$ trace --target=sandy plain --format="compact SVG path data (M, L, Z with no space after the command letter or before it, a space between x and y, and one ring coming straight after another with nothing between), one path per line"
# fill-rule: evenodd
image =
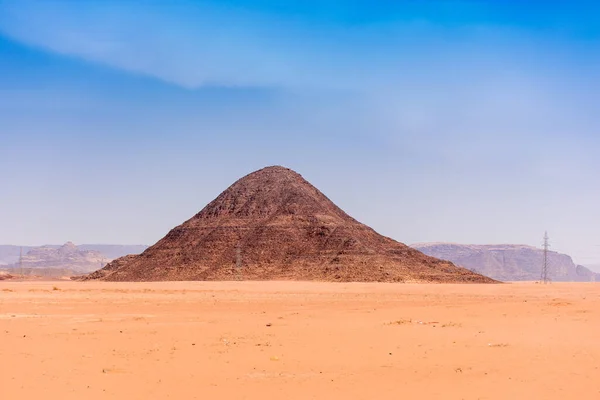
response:
M0 399L400 399L600 399L600 284L420 285L384 284L345 284L290 282L212 282L126 283L72 282L0 282Z

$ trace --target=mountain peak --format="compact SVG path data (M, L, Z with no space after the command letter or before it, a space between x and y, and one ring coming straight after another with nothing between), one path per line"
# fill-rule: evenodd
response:
M250 279L255 280L283 279L292 280L421 282L492 282L492 280L447 262L430 257L403 244L378 234L369 227L354 220L299 174L285 167L271 166L246 175L234 183L191 219L174 228L162 239L139 256L131 256L116 260L87 278L117 281L208 280Z
M73 253L77 252L78 250L77 246L73 243L69 241L68 241L57 250L58 252L62 254Z
M243 218L275 218L279 216L292 215L308 217L327 215L332 218L350 220L352 219L316 188L295 171L281 166L270 166L249 174L238 180L195 216L196 219L210 219L230 217Z

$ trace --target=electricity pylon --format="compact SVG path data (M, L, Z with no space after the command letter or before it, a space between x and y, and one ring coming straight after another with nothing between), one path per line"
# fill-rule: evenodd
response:
M24 276L23 263L23 251L22 247L20 247L20 251L19 262L20 274L22 278Z
M544 236L544 240L543 247L544 251L543 258L543 262L541 276L541 282L545 284L549 283L550 281L548 266L548 254L550 245L549 242L549 237L547 231Z
M242 260L241 245L239 242L238 245L236 249L236 280L241 281L242 279Z

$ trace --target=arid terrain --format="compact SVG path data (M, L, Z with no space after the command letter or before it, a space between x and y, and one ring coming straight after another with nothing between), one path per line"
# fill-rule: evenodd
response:
M0 391L3 399L275 399L396 399L400 398L443 399L600 399L600 285L590 283L474 285L424 285L367 283L231 282L122 283L57 281L51 282L1 281L0 286Z

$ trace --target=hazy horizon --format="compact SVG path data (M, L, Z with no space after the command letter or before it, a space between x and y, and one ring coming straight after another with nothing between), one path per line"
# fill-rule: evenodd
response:
M0 0L0 243L23 245L78 243L153 244L175 226L188 219L240 177L268 165L283 165L297 171L354 218L403 243L432 242L524 244L539 247L547 230L554 251L571 255L578 264L600 267L600 185L600 122L596 108L600 101L600 7L585 1L562 2L428 1L292 1L284 3L261 0L146 2Z

